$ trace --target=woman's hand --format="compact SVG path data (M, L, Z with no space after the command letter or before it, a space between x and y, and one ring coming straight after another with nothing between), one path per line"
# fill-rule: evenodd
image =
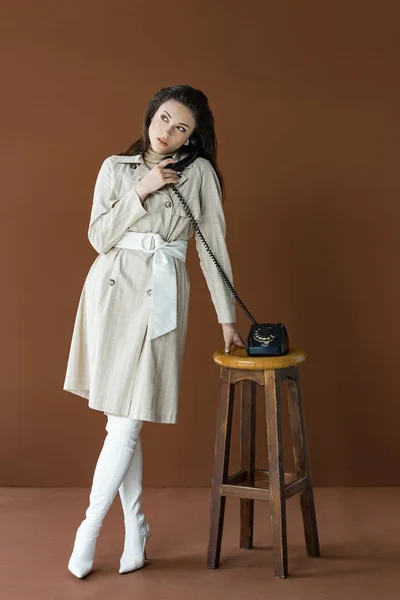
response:
M173 184L178 182L180 177L179 172L172 169L164 168L167 164L178 162L172 158L167 158L156 165L136 184L135 188L141 200L144 201L146 196L167 184Z
M221 325L223 330L223 334L225 345L225 353L229 353L231 344L234 344L241 347L246 348L246 344L245 343L239 334L236 328L236 323L223 323Z

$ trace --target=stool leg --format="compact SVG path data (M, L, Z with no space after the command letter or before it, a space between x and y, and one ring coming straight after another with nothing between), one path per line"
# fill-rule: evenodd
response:
M241 443L240 447L241 463L241 469L246 471L246 477L249 486L254 486L255 452L255 412L256 390L256 382L249 380L242 380L241 385ZM251 549L253 545L254 509L254 499L240 499L240 548L247 549Z
M215 569L219 567L226 497L222 495L221 485L226 482L228 475L231 432L234 396L234 386L231 382L231 370L228 368L221 367L221 374L219 391L217 425L214 456L214 462L212 486L211 499L211 511L207 566L210 569Z
M303 519L307 552L308 556L317 557L320 555L317 525L313 492L309 462L305 422L298 367L294 367L288 381L289 410L293 444L294 458L297 476L302 477L307 476L307 487L300 492L300 500Z
M269 482L273 548L274 570L276 578L285 578L287 574L287 549L286 516L285 484L283 462L282 437L282 427L280 397L280 390L281 380L280 373L274 370L264 370L266 414L268 446L269 472Z

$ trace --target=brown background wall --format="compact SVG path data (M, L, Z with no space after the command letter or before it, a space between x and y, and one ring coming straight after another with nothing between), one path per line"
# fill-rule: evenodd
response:
M124 149L139 133L144 107L154 92L165 85L188 83L205 91L214 110L220 146L220 164L226 180L228 241L237 290L259 320L282 320L288 327L292 343L304 346L310 356L301 369L314 483L318 485L400 485L398 424L400 416L398 369L400 220L398 162L399 118L399 24L397 2L335 1L267 1L137 2L125 0L57 3L49 1L1 3L2 109L1 161L3 165L1 215L2 257L0 475L0 485L88 485L104 436L105 415L88 409L85 400L62 390L73 323L82 286L96 254L86 238L94 181L103 158ZM210 485L219 373L211 354L224 343L192 240L187 263L191 279L190 313L178 426L144 425L144 485ZM266 465L262 402L259 394L258 466ZM239 329L246 336L250 323L238 307ZM239 457L235 441L233 464Z

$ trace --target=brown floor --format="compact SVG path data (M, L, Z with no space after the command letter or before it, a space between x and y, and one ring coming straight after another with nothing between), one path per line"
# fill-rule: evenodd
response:
M66 568L76 528L84 515L89 490L78 488L0 488L0 600L113 600L136 599L145 600L250 599L299 600L396 599L400 597L400 488L316 488L315 495L322 558L314 559L306 557L298 497L287 500L288 527L289 577L284 580L274 579L272 567L271 541L268 503L255 502L255 550L239 549L239 499L228 497L227 502L220 568L213 571L206 568L210 490L205 488L162 488L144 489L143 507L153 530L153 535L147 546L148 561L143 569L124 575L118 574L119 558L123 542L122 513L118 497L107 515L98 544L94 569L85 580L77 580Z

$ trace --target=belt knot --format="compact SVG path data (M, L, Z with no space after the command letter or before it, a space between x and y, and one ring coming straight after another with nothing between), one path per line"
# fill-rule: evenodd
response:
M150 232L144 233L127 231L118 241L115 245L117 247L141 250L148 254L154 254L152 261L152 280L151 311L149 327L149 333L150 341L176 328L177 320L177 290L176 271L173 256L184 262L186 258L187 240L180 239L170 242L165 241L160 234ZM154 249L151 246L154 239Z

